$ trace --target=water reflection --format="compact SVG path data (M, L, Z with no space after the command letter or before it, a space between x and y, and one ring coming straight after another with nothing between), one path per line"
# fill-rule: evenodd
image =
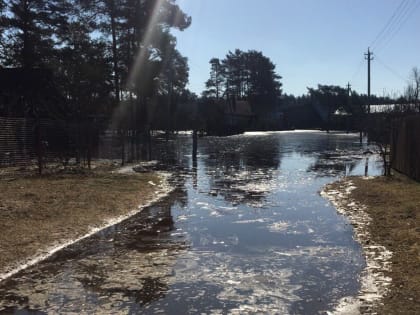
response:
M21 273L0 285L0 313L28 314L28 312L74 313L191 314L244 314L248 313L313 314L332 309L334 303L344 296L355 295L359 286L357 277L364 265L359 245L353 241L351 226L317 193L322 186L342 175L363 174L365 167L363 156L366 146L359 145L357 136L316 133L292 133L257 133L225 138L199 138L197 160L191 158L191 136L181 136L170 141L155 142L155 155L164 163L171 162L178 174L170 180L177 189L167 199L124 222L62 251L50 259ZM371 174L381 173L372 155L369 161Z
M172 197L156 206L150 207L133 218L78 243L58 253L46 261L23 272L2 284L0 291L1 300L0 305L3 309L0 313L8 314L12 313L25 314L25 310L32 310L31 313L42 313L41 310L50 313L61 313L72 312L81 313L140 312L142 307L162 298L169 289L174 266L180 253L185 252L189 245L184 233L176 228L171 212L171 208L175 202L181 205L185 202L185 190L176 190Z
M239 203L243 203L255 207L259 207L263 205L265 196L271 189L271 183L275 177L275 172L280 166L282 155L280 148L280 139L274 134L268 134L255 141L255 138L247 136L236 136L225 138L211 138L202 148L201 152L209 158L204 160L204 165L211 189L211 194L224 196L225 200L235 205Z
M361 159L360 152L354 152L352 153L344 151L335 151L331 152L324 152L317 155L314 162L308 166L307 171L315 174L320 177L331 176L346 176L354 171L355 167L359 164Z

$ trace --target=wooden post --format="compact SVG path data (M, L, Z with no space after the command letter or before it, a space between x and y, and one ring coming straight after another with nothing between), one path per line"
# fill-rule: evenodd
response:
M369 159L369 158L367 155L365 163L365 175L367 178L368 174Z
M125 162L125 132L124 127L121 131L121 147L122 145L121 150L121 165L124 166Z
M152 146L151 131L149 125L147 128L147 136L148 152L148 161L151 161L152 159Z
M193 161L196 161L197 159L198 140L197 131L195 128L193 131L193 144L192 151L193 149L192 156Z
M41 175L42 175L43 169L43 150L42 145L41 130L41 126L40 121L38 118L35 123L36 146L37 155L38 165L38 174Z
M87 146L87 154L88 168L90 171L91 167L91 162L92 138L93 135L92 135L94 128L94 127L92 128L90 123L87 124L86 132L88 133Z

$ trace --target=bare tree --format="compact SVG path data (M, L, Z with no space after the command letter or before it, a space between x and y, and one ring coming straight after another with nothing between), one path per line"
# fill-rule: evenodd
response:
M376 115L370 118L369 124L366 128L369 135L369 139L374 142L377 148L382 159L383 164L384 176L390 176L391 174L392 161L391 158L391 146L392 126L392 122L394 115L392 111L387 111Z
M410 82L406 90L406 96L409 102L413 104L416 111L420 112L420 98L419 100L420 94L420 72L419 68L415 67L411 70L410 78Z

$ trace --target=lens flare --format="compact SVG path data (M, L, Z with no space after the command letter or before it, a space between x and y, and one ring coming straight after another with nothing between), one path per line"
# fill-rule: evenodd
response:
M134 63L130 72L128 81L127 82L127 87L129 88L134 86L136 77L141 71L145 64L148 59L149 53L148 55L148 50L151 46L153 40L154 30L158 22L159 17L163 4L167 0L156 0L154 7L152 10L150 19L145 32L144 37L136 56Z

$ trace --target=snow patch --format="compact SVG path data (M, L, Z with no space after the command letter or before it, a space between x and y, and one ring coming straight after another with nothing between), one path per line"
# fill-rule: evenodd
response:
M366 211L366 206L352 199L350 195L352 191L356 188L351 180L342 181L339 190L325 189L321 192L322 196L330 201L336 208L338 213L345 215L353 226L355 238L362 246L364 255L366 260L366 266L360 277L361 284L361 288L357 297L346 297L341 299L333 312L328 312L327 314L345 315L362 314L362 308L364 313L368 313L373 306L378 304L387 292L391 283L392 279L384 274L384 271L389 271L391 267L392 252L380 244L376 244L371 238L368 227L372 220Z

